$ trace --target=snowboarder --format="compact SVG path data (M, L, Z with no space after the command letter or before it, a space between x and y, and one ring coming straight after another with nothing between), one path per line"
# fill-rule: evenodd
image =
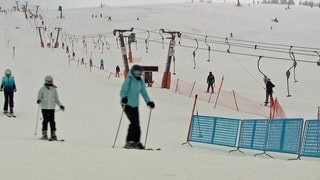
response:
M266 99L264 103L265 103L265 107L269 102L269 96L270 98L271 103L273 100L273 95L272 97L273 91L273 87L275 87L275 85L271 82L270 78L267 78L266 81Z
M120 92L121 103L124 109L123 109L126 115L130 122L126 139L126 143L124 148L133 149L145 149L144 145L140 141L141 131L140 127L139 110L138 108L139 104L139 94L141 94L144 100L147 104L147 106L153 109L155 106L154 102L150 100L146 88L144 81L141 76L142 76L143 70L141 66L137 65L133 65L131 69L128 73L128 75L122 85Z
M214 93L213 85L215 82L215 78L213 74L211 73L213 72L209 72L209 74L207 78L207 85L208 83L207 91L209 94L209 90L211 87L211 92Z
M45 78L45 82L43 88L42 86L38 92L37 102L41 107L43 119L42 126L42 135L41 139L46 140L57 140L56 132L55 113L55 106L58 105L64 112L65 108L61 103L59 99L57 91L57 87L53 84L53 80L52 76L48 75ZM51 136L49 139L47 133L48 128L48 124L50 124Z
M14 106L14 92L16 92L16 89L15 78L11 75L12 73L10 69L6 69L5 72L5 76L2 77L1 88L0 90L3 91L4 91L4 96L5 102L4 100L4 105L3 110L5 115L12 116L14 112L13 110ZM8 106L10 107L10 111L8 115Z
M117 64L116 68L116 72L115 77L120 77L120 68Z

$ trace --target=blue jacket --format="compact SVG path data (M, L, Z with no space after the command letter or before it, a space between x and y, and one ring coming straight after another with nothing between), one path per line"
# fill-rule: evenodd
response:
M12 92L16 90L16 86L14 77L12 76L3 76L2 79L1 85L1 89L2 89L6 92Z
M126 104L132 107L138 107L139 105L139 96L140 92L143 98L146 103L150 102L150 99L148 95L144 81L142 78L139 80L135 78L131 72L130 70L126 79L125 79L123 83L120 91L120 95L121 99L125 97L129 98L128 99L128 103Z

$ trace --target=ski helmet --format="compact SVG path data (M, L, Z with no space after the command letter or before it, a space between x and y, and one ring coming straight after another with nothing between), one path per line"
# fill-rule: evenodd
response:
M5 71L5 75L8 76L12 75L11 74L11 70L10 69L6 69Z
M131 71L133 75L142 75L143 71L143 70L142 66L136 64L131 67Z
M53 84L53 80L52 76L48 75L47 75L44 80L45 80L45 83L48 84Z

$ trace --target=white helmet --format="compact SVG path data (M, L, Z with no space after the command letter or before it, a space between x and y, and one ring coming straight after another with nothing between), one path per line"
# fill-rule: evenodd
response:
M48 75L44 77L46 78L44 79L46 84L53 84L53 80L52 76Z

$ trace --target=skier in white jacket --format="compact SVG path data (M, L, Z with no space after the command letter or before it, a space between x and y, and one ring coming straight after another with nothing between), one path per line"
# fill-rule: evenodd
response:
M45 77L45 82L43 87L41 87L38 93L37 102L41 107L43 119L42 126L42 138L40 139L49 140L57 140L56 132L55 113L55 108L57 104L63 111L65 108L61 103L59 99L57 91L57 87L53 84L53 80L52 76L49 75ZM50 124L51 136L49 139L47 133L48 128L48 124Z

